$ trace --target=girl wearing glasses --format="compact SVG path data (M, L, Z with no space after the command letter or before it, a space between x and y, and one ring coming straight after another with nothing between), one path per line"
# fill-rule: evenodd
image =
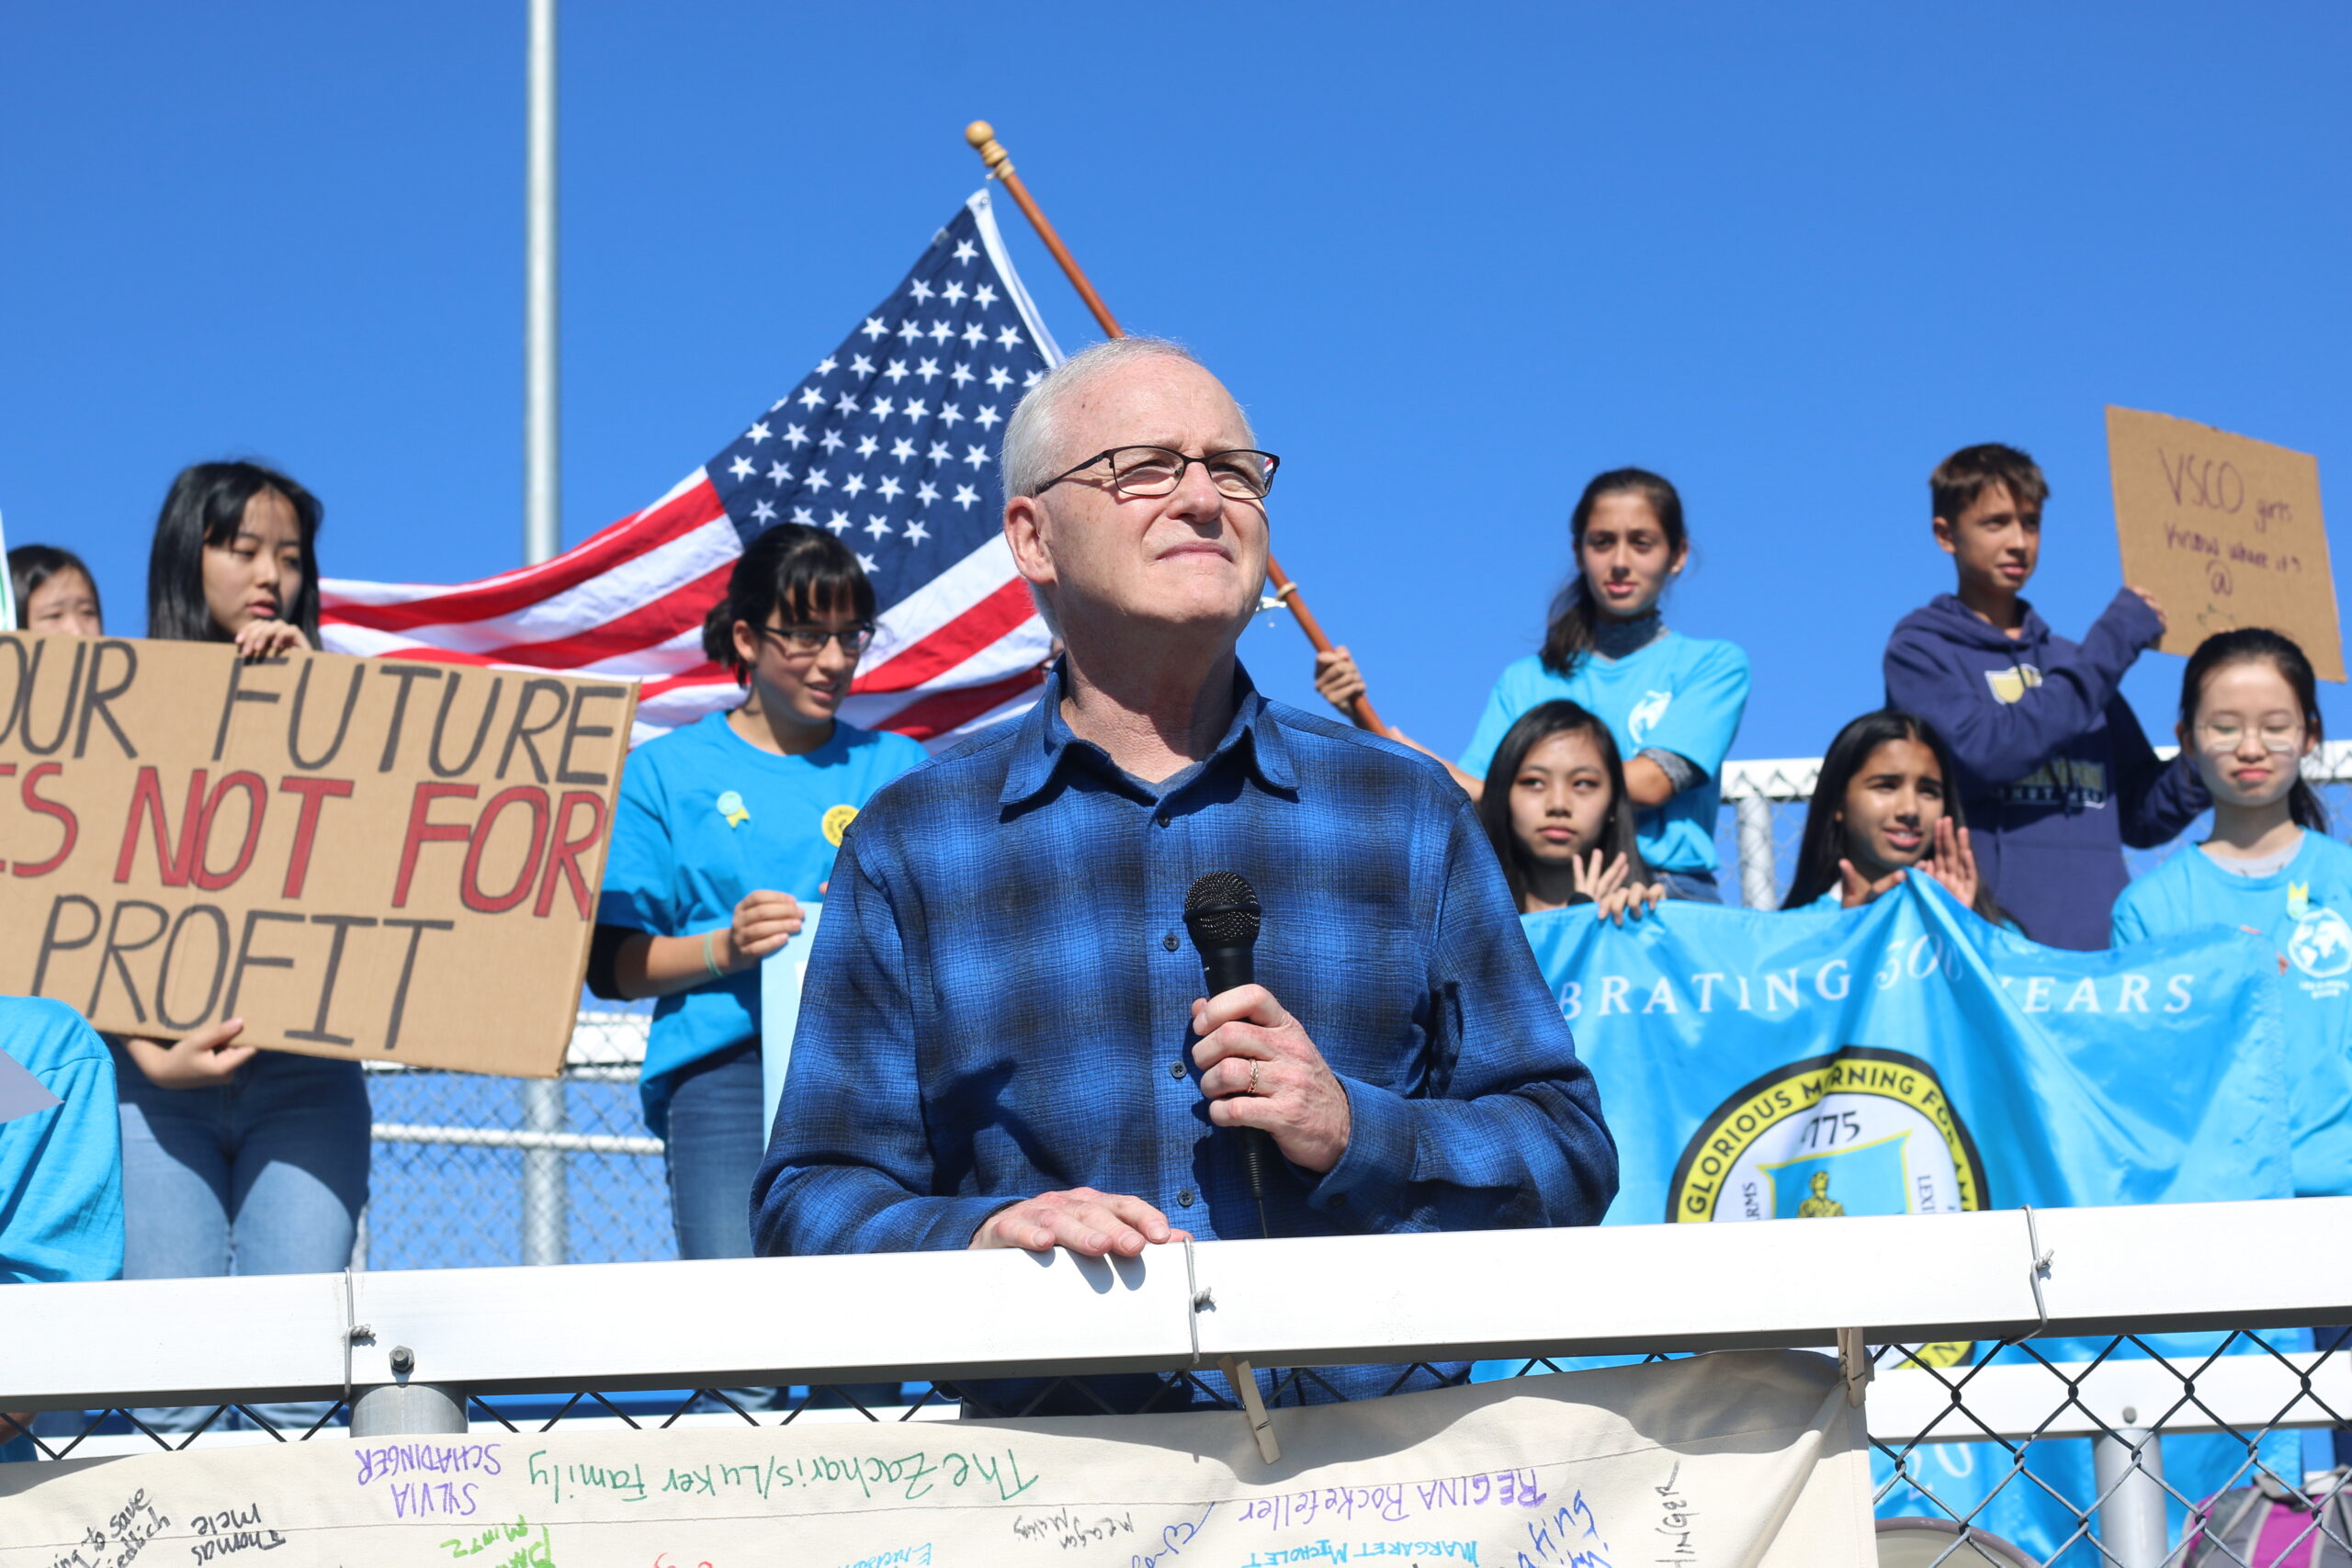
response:
M2324 737L2312 667L2297 644L2272 630L2250 628L2216 634L2199 647L2186 668L2177 737L2212 797L2212 835L2129 886L2113 906L2112 942L2119 945L2193 929L2226 926L2269 937L2279 953L2296 1194L2352 1195L2352 850L2327 836L2327 810L2299 769Z
M743 703L639 746L628 758L616 807L590 965L589 989L609 999L657 998L640 1091L649 1128L662 1138L681 1258L750 1257L748 1198L765 1144L760 1039L760 962L802 929L802 901L819 897L849 820L885 783L926 759L922 746L904 736L857 729L836 717L874 628L875 596L855 556L834 536L805 525L775 523L751 541L703 628L704 651L743 685Z
M1537 704L1561 697L1577 703L1605 721L1624 758L1625 788L1635 807L1641 854L1672 897L1720 903L1713 841L1723 762L1736 736L1748 690L1748 660L1735 643L1690 638L1665 627L1657 606L1663 593L1686 565L1689 548L1679 494L1664 477L1634 468L1600 473L1588 484L1571 516L1577 571L1555 601L1542 651L1511 663L1498 678L1464 756L1448 770L1476 802L1484 795L1484 775L1510 726ZM1317 691L1344 711L1364 684L1345 649L1317 658Z

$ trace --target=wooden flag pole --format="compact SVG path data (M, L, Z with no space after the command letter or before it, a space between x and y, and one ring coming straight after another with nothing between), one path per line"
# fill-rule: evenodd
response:
M989 122L977 119L967 128L966 140L978 152L992 178L1000 182L1019 207L1107 336L1119 337L1126 335L1023 183ZM1270 554L1267 571L1277 600L1286 604L1316 651L1329 652L1333 646L1306 604L1296 585ZM1389 733L1366 694L1359 694L1351 705L1359 725L1385 737Z

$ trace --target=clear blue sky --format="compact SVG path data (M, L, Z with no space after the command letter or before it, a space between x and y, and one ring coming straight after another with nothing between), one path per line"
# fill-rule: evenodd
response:
M1536 646L1581 481L1619 463L1657 467L1683 488L1700 555L1668 618L1748 648L1756 683L1737 755L1808 755L1879 694L1878 654L1892 622L1950 581L1928 535L1925 474L1952 446L1999 438L2033 450L2055 486L2035 600L2060 630L2079 633L2118 583L2101 411L2107 401L2182 414L2316 453L2340 518L2352 514L2352 13L2340 6L1192 6L1186 7L571 4L563 31L564 518L568 543L653 499L794 382L892 283L981 174L959 130L988 117L1127 326L1184 338L1227 378L1285 464L1276 547L1332 632L1355 647L1386 716L1441 749L1458 748L1498 668ZM379 9L291 5L11 6L0 19L0 502L11 540L67 543L93 559L118 630L140 626L148 529L171 475L188 460L248 453L282 464L325 499L331 575L453 581L513 566L519 553L524 6L471 0ZM1008 208L1014 254L1066 347L1092 335L1082 310ZM1271 691L1310 701L1303 638L1253 629L1244 651ZM2127 687L2152 731L2167 730L2180 661L2150 655ZM2352 738L2352 703L2327 688L2332 730Z

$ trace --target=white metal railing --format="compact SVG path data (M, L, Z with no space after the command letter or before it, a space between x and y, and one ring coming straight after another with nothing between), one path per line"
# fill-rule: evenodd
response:
M1818 778L1821 758L1730 761L1724 767L1722 799L1735 803L1754 799L1772 803L1803 803L1808 800ZM2352 741L2324 742L2302 765L2303 777L2312 784L2352 784ZM2158 757L2167 760L2177 754L2177 747L2156 747Z
M1212 1365L1228 1354L1281 1366L1835 1345L1844 1330L1877 1344L2292 1326L2352 1321L2352 1250L2309 1245L2352 1226L2352 1198L1849 1218L1834 1224L1662 1225L1204 1243L1111 1262L1010 1252L938 1253L37 1285L0 1290L0 1344L40 1344L40 1356L0 1358L0 1410L317 1399L414 1382L488 1393L1075 1374ZM1902 1392L1903 1372L1876 1386L1874 1427L1905 1438L1929 1432L1940 1399ZM2136 1374L2120 1362L2087 1382L2084 1415L2119 1425ZM2280 1420L2271 1371L2244 1371L2250 1423L2333 1424L2316 1409ZM2293 1262L2263 1270L2181 1269L2222 1235L2238 1255ZM2045 1371L1992 1367L1971 1375L1970 1404L2012 1370L2021 1388ZM656 1322L662 1335L614 1334L612 1324ZM2329 1364L2330 1387L2352 1395L2352 1374Z

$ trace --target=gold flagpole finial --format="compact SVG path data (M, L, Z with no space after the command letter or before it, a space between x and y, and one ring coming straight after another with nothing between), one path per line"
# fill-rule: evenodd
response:
M996 140L993 127L987 120L975 120L968 125L965 133L967 143L973 147L987 166L991 177L1001 177L1013 173L1008 153Z

